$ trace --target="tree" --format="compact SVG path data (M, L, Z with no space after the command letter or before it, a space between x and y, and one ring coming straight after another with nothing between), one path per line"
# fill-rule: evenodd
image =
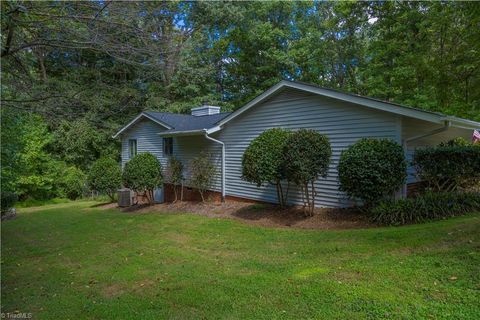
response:
M319 176L324 178L327 176L332 152L329 141L327 137L314 130L308 129L300 129L289 136L283 148L284 158L283 164L286 178L300 187L303 193L304 205L308 210L309 215L313 215L315 204L316 191L315 188L315 182Z
M169 158L167 166L165 172L165 181L168 183L172 184L174 190L174 194L175 198L174 201L175 203L178 199L178 186L182 186L183 189L183 166L182 162L173 156ZM183 194L183 190L181 190L181 194Z
M242 157L242 179L249 182L257 184L259 187L264 184L272 184L276 189L278 202L282 208L287 204L288 190L284 193L282 183L285 178L283 167L284 157L284 146L287 139L291 133L285 129L277 128L273 128L264 131L250 143Z
M95 190L108 195L112 202L115 200L115 194L118 189L121 185L122 181L122 173L119 165L116 161L111 158L103 157L94 162L89 172L88 177L88 184L92 190Z
M214 179L215 173L216 172L215 167L211 161L209 156L206 152L201 152L200 155L192 159L189 167L190 177L189 181L191 186L197 189L201 196L202 202L205 202L204 194L212 184Z
M155 156L149 153L140 153L135 156L129 161L125 165L123 172L123 181L125 186L137 192L144 192L150 204L154 204L154 189L160 186L163 182L163 178L161 164Z
M360 198L367 207L371 207L386 197L392 197L395 192L399 191L405 181L407 174L406 170L407 164L402 146L390 139L382 139L364 138L352 145L342 152L338 166L338 170L340 185L340 190L345 192L350 197L354 199Z
M75 167L70 166L65 168L56 183L59 189L59 194L63 197L65 197L71 200L75 200L82 197L86 190L86 182L87 178L83 171Z

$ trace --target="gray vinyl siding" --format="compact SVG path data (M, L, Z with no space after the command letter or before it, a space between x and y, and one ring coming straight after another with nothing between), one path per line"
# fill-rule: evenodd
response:
M156 156L162 164L164 171L168 162L168 156L163 155L163 138L158 134L162 131L166 130L165 128L148 119L143 119L122 134L122 147L121 158L122 168L130 159L129 154L129 139L137 139L137 153L149 152ZM221 148L202 136L183 137L173 138L173 156L177 157L184 165L185 171L185 184L189 186L188 179L190 175L188 169L190 160L192 159L203 151L210 155L211 160L217 169L214 181L210 190L221 191Z
M130 139L137 139L137 153L149 152L156 156L164 167L167 161L165 157L163 157L163 142L158 133L166 129L162 126L148 119L143 119L131 127L125 132L122 135L122 148L121 157L122 169L126 162L130 161L129 142Z
M316 183L317 195L316 206L323 207L345 207L353 204L339 189L337 166L341 151L363 137L390 138L400 143L401 137L401 124L400 117L387 113L295 90L288 90L255 107L227 123L217 137L226 144L226 194L239 197L270 202L277 202L275 188L271 186L258 187L241 179L241 162L243 153L251 141L265 130L269 128L278 127L293 129L307 128L317 130L329 137L333 152L332 159L327 178L318 179ZM290 202L300 204L302 199L298 191L292 190L289 196Z
M185 185L189 186L190 171L189 169L191 160L197 156L202 152L205 152L209 157L216 169L215 177L210 190L221 192L221 149L220 145L208 140L203 136L186 136L174 138L173 151L174 156L178 158L184 165L184 171Z

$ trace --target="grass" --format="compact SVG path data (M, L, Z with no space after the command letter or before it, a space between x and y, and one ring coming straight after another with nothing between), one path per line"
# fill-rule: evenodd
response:
M32 312L34 319L188 319L192 318L265 319L331 318L342 319L401 319L422 318L427 319L478 318L480 311L480 213L431 223L397 228L378 228L365 230L321 231L264 228L245 225L237 221L184 214L130 214L94 208L95 202L82 201L20 210L18 219L2 223L2 312Z

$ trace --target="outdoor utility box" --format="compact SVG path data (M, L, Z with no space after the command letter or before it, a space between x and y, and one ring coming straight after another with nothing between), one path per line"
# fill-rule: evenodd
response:
M133 203L133 191L127 188L123 188L118 190L118 206L121 207L128 207L132 205Z
M163 203L164 201L164 190L163 188L159 188L154 190L154 199L155 203Z

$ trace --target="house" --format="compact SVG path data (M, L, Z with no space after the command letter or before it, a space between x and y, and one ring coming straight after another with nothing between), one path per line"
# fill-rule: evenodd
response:
M281 81L233 113L221 113L219 107L211 106L203 106L192 109L191 115L186 115L156 112L143 112L114 135L122 139L122 166L137 152L149 152L157 156L164 167L172 154L186 164L203 150L209 154L217 169L215 181L211 188L214 193L224 197L277 203L275 188L271 186L260 187L242 180L241 175L242 156L249 143L266 129L277 127L292 129L308 128L317 130L330 138L333 154L328 176L317 180L316 187L318 192L316 207L345 207L353 204L339 189L337 166L341 152L359 139L364 137L393 139L404 146L408 160L417 147L431 146L456 137L471 139L473 129L480 128L480 123L432 112L417 109L357 95L345 93L308 84L288 81ZM294 189L289 196L289 203L301 203L300 193ZM407 184L415 183L414 169L409 166ZM406 186L403 191L404 195L408 192Z

